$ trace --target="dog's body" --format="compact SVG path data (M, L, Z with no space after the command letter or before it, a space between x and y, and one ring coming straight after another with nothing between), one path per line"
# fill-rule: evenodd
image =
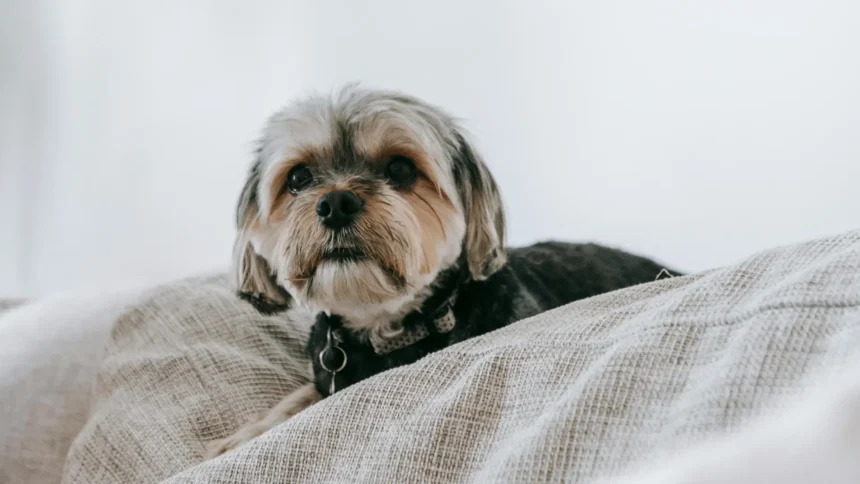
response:
M313 382L298 388L260 420L209 446L209 456L218 455L261 434L327 395L389 368L411 363L431 352L569 302L654 279L663 267L647 259L604 247L550 242L519 249L504 249L505 218L498 189L488 169L453 118L437 108L403 94L348 88L335 98L315 97L293 104L270 119L238 205L238 234L234 255L236 283L239 293L264 311L290 310L297 305L317 315L307 347L313 363Z
M329 396L333 376L336 391L383 371L414 362L428 354L464 340L487 333L512 323L577 300L652 280L664 268L653 261L614 249L592 244L572 244L557 242L545 242L522 248L508 249L508 263L483 282L471 280L465 267L457 265L441 274L432 294L421 307L404 318L400 345L384 345L371 341L366 334L345 328L339 316L320 314L312 329L307 347L314 369L314 380L317 391L324 397ZM320 357L329 344L328 335L331 327L336 343L345 353L347 361L328 364L329 369L343 365L343 369L333 374L326 370ZM436 321L450 314L451 318L448 328L438 328Z

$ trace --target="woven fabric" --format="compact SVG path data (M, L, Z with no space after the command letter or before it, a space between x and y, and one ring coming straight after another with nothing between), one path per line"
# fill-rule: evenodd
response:
M782 402L820 370L836 367L860 355L860 231L823 240L767 251L737 265L697 275L667 279L584 300L467 341L345 389L249 443L214 460L201 463L205 441L226 436L257 412L264 411L301 383L307 363L301 351L304 329L281 316L262 317L233 297L220 280L186 282L158 289L148 300L119 319L98 377L92 417L73 445L65 469L64 482L264 483L299 482L589 482L692 444L720 430L734 428Z
M199 462L205 441L221 437L256 413L265 411L307 378L309 363L303 354L308 325L296 325L282 316L263 317L228 287L225 277L218 276L181 281L160 287L138 297L140 302L117 318L94 387L95 405L91 408L89 421L78 435L69 452L63 474L63 482L112 483L157 482Z

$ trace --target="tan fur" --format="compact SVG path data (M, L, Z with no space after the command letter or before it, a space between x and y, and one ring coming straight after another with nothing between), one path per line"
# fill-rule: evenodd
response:
M235 448L261 435L270 429L294 416L301 411L319 401L321 397L312 383L303 385L288 395L259 420L250 422L237 432L226 438L209 442L206 447L206 458L211 459Z
M449 221L456 218L457 212L450 199L440 193L432 183L426 180L419 180L411 190L404 193L404 197L412 207L415 215L417 224L420 231L420 246L423 253L423 258L420 270L424 275L433 272L438 268L432 263L438 259L437 255L440 248L445 243L446 233L451 230Z
M365 116L360 119L355 136L355 147L358 152L373 159L382 160L386 159L387 155L394 153L413 156L417 159L429 159L440 160L444 159L444 147L438 140L424 134L423 126L415 119L397 113L387 112L381 112Z

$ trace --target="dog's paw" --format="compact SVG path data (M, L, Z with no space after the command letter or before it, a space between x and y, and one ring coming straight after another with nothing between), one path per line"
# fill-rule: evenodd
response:
M259 421L258 422L250 423L242 427L233 434L225 438L208 442L205 447L205 459L208 460L214 458L234 449L265 433L270 427Z
M318 401L322 398L312 382L303 385L288 395L263 416L259 414L252 416L250 421L229 437L209 442L205 446L205 460L219 456L261 435L272 428L288 420L300 412Z

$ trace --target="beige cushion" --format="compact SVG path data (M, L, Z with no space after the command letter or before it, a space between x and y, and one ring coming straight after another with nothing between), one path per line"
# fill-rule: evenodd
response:
M860 231L829 239L765 252L739 265L698 275L659 281L581 301L448 348L409 366L389 371L335 395L242 447L215 460L200 464L205 441L230 434L253 413L266 410L303 378L302 330L282 317L261 317L233 297L221 280L191 281L163 287L118 321L97 381L95 406L90 421L71 447L64 482L154 482L172 476L172 483L389 482L581 482L620 471L674 449L689 445L718 430L732 428L776 404L817 370L842 364L860 351Z
M63 482L100 483L155 482L187 468L200 460L204 442L222 436L256 412L264 411L280 400L287 391L299 384L307 371L303 351L306 329L292 325L284 316L262 317L247 303L237 298L221 276L182 281L156 289L139 297L141 302L117 319L95 387L96 404L92 409L90 421L77 438L69 454Z
M128 295L86 295L76 294L25 303L21 301L0 301L0 483L22 483L35 484L59 482L64 461L69 446L86 421L92 387L111 328Z

